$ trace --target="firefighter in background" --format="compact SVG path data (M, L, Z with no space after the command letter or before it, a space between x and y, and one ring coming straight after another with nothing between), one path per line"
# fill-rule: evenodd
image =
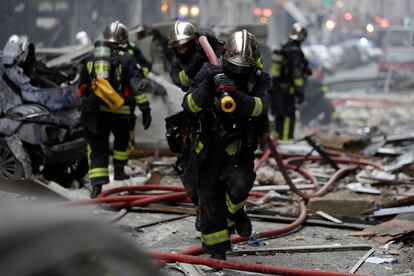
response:
M135 58L137 65L141 71L144 77L147 77L152 68L152 64L145 57L142 52L135 43L129 40L129 32L127 27L119 21L114 21L107 26L104 31L103 34L104 39L109 39L114 36L121 47L125 48L125 51Z
M114 180L124 180L130 177L123 171L129 157L129 149L130 133L135 126L135 116L134 111L136 103L143 114L143 125L146 130L151 124L150 105L146 96L142 91L142 77L136 65L135 59L125 51L118 41L118 33L114 32L105 40L95 42L94 56L86 64L81 73L80 90L84 92L81 118L88 144L89 170L89 176L92 187L91 198L95 197L102 191L102 185L109 183L108 163L109 147L109 136L111 132L114 136L113 154L114 174Z
M199 160L196 172L199 215L200 222L199 227L202 233L201 239L205 251L210 254L212 258L225 259L225 252L230 249L229 229L233 224L238 234L248 238L252 232L252 224L245 211L245 203L252 187L256 176L254 172L254 152L257 147L257 139L265 130L268 103L267 96L271 87L270 77L262 69L259 50L257 41L253 35L244 30L232 34L227 41L223 56L223 66L205 64L194 79L191 86L183 100L183 106L186 111L195 114L199 114L200 122L196 137L192 141L191 153ZM222 105L225 95L232 97L235 103L233 111Z
M217 56L220 56L223 49L223 43L218 40L215 36L209 33L205 33L199 34L196 29L191 23L182 21L176 21L172 26L168 33L168 47L173 50L177 59L173 62L170 74L172 80L174 84L180 87L183 91L187 91L191 85L192 81L205 62L208 62L208 58L201 47L198 43L198 39L200 35L205 35Z
M207 33L199 34L194 26L190 23L182 21L176 21L171 27L168 33L168 47L174 50L176 60L173 62L170 74L173 83L179 87L184 91L187 91L191 84L193 79L202 67L204 63L208 62L208 58L199 44L198 39L200 35L205 35L217 56L220 56L223 50L223 42L219 41L214 35ZM198 166L194 155L190 154L190 140L195 136L198 129L199 119L197 114L192 114L184 110L176 114L172 115L166 119L167 125L167 140L171 150L179 155L176 163L176 167L189 196L197 208L198 202L198 198L196 186L198 182L196 178ZM197 216L196 226L198 230L199 219Z
M275 123L276 131L280 140L290 141L294 139L294 129L296 118L295 114L296 110L296 104L302 104L304 100L304 88L306 79L310 71L308 67L308 62L301 49L301 43L307 38L307 30L299 23L295 23L292 27L288 41L279 49L275 50L272 54L272 64L270 68L270 74L272 78L273 93L271 95L271 108L272 112L275 117Z
M145 57L142 52L135 43L129 40L129 32L126 26L119 21L114 21L109 24L105 29L103 33L104 39L108 40L113 37L120 46L130 55L134 57L138 68L140 72L143 77L147 77L152 67L152 65ZM142 82L142 93L136 97L136 104L139 105L147 101L147 92L146 92L148 84L146 82ZM130 151L132 151L135 145L135 126L130 132Z

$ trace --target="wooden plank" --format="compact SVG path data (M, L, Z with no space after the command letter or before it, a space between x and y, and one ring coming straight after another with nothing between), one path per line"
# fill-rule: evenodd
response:
M311 219L307 219L304 223L305 225L309 225L320 226L337 228L354 229L361 230L371 226L372 225L359 224L347 223L339 224L326 221ZM256 219L266 221L281 222L286 223L290 223L296 220L296 218L292 218L276 216L264 215L249 214L249 218Z
M413 205L414 203L414 196L409 196L407 197L382 203L380 205L381 208L387 208L398 207L402 206Z
M186 276L202 276L207 275L199 268L200 267L195 265L184 263L178 263L178 266L181 270Z
M301 253L322 252L345 251L355 251L371 249L373 246L366 244L355 244L345 245L333 244L331 245L319 245L303 246L285 247L271 248L247 250L240 250L229 252L229 255L246 255L259 254L264 255L264 254L287 253Z
M394 180L382 178L375 177L361 176L360 176L361 178L374 181L376 181L379 183L372 183L371 185L410 185L414 185L414 181L404 180Z
M363 257L361 257L351 270L348 272L354 274L358 269L365 261L369 256L375 252L375 249L374 248L370 249Z
M289 191L290 189L291 188L287 185L262 185L260 186L254 186L252 190L255 191L267 191L271 190L278 191ZM301 185L296 185L297 188L301 190L310 189L315 189L315 187L314 185L306 184L299 184Z
M196 215L196 209L193 207L182 207L170 206L158 204L150 204L145 207L133 207L132 210L136 210L153 212L168 213L181 214Z
M341 224L344 222L340 220L322 211L316 211L315 213L323 218L324 218L335 223Z
M373 216L374 217L378 217L391 215L395 215L405 213L409 213L414 212L414 206L403 206L403 207L385 208L374 211Z
M191 215L186 214L184 215L180 215L167 218L161 219L156 221L143 224L137 226L135 227L142 228L147 227L163 223L168 222L169 222L185 218Z

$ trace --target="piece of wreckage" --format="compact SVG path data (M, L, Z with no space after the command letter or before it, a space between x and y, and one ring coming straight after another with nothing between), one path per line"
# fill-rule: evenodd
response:
M81 127L79 123L81 99L75 97L74 92L78 86L78 78L75 70L68 74L49 68L35 58L35 46L24 37L13 35L6 44L1 55L0 72L2 76L0 80L0 177L7 179L18 179L30 177L40 172L45 178L61 183L68 182L75 179L80 180L87 173L86 144Z

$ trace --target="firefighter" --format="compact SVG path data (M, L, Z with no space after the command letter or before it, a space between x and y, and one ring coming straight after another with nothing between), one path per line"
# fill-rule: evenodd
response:
M205 64L194 79L191 86L183 100L183 106L186 111L195 114L199 114L199 126L196 137L191 141L191 151L198 160L196 173L199 215L200 222L199 227L202 233L201 239L204 248L214 259L226 259L225 252L230 249L229 228L234 225L237 232L240 236L249 237L252 232L252 226L250 220L245 212L245 203L255 180L256 175L253 169L254 153L257 147L257 139L265 130L268 103L267 96L271 87L270 78L267 73L263 72L258 44L254 36L245 30L231 34L226 44L223 57L223 66ZM230 108L222 103L231 102Z
M170 74L173 83L180 87L183 91L187 91L191 84L193 79L202 67L204 63L208 62L208 58L199 44L198 39L200 35L205 35L216 54L220 56L223 50L223 42L219 41L214 35L207 33L199 34L194 26L190 23L182 21L176 21L171 27L168 33L168 47L174 50L176 60L173 62ZM198 196L195 186L197 182L195 178L197 167L197 160L189 153L190 141L197 131L198 121L198 115L188 113L185 110L166 119L167 123L167 140L170 146L170 149L179 154L176 164L177 169L188 194L197 207L198 201ZM178 147L173 145L178 145L179 149L173 150ZM196 224L198 225L198 218Z
M295 23L292 27L288 41L279 49L272 52L272 64L270 70L270 74L272 77L273 92L271 96L271 108L272 112L275 117L275 121L276 131L280 140L290 141L294 139L294 127L296 118L295 114L296 110L296 104L302 104L304 100L304 87L307 76L310 71L308 68L308 62L301 49L301 43L307 38L307 29L299 23Z
M141 89L142 77L136 65L135 59L125 51L118 41L119 33L114 32L105 40L95 42L94 56L87 63L81 74L80 90L84 91L83 95L81 121L83 125L88 143L89 171L89 176L92 187L91 198L95 197L102 191L102 185L109 183L108 165L109 145L109 136L111 132L114 136L113 154L114 174L114 180L124 180L130 177L123 171L129 157L129 149L130 133L135 126L135 117L134 113L135 105L141 110L143 118L142 123L146 130L151 124L151 112L149 101Z
M129 54L135 58L137 65L141 71L145 78L147 77L152 68L152 64L145 57L142 52L135 43L129 40L129 32L126 26L119 21L114 21L107 26L104 31L103 34L104 39L108 39L112 36L115 36L116 40Z
M173 63L170 75L173 83L180 87L183 91L187 91L190 86L192 81L205 62L208 62L208 58L201 47L198 43L198 39L200 35L205 35L216 54L219 56L223 49L223 43L218 40L215 36L209 33L198 33L195 27L191 23L182 21L176 21L169 31L167 41L168 39L168 47L173 50L177 59Z
M135 58L136 64L142 76L146 78L148 75L153 65L147 60L138 47L135 43L129 40L129 32L126 26L119 21L114 21L109 24L105 29L103 33L104 39L111 39L111 37L114 37L116 41L126 52ZM141 87L143 91L138 97L142 97L135 100L137 104L147 101L146 94L148 93L144 90L147 90L147 83L143 82ZM130 140L129 144L130 150L133 150L135 143L135 126L130 132Z

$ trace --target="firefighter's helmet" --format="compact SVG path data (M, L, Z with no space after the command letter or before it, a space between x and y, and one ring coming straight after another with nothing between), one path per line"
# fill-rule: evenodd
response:
M233 33L225 44L225 50L223 58L224 60L224 67L234 73L242 74L250 72L256 68L258 61L260 57L260 51L258 43L255 37L250 33L244 30Z
M109 41L111 42L123 44L127 42L128 41L129 33L127 27L119 21L115 21L111 23L105 28L105 29L103 33L104 39Z
M289 36L290 39L293 40L300 42L303 42L306 38L308 34L308 32L306 28L300 23L297 22L293 24Z
M176 21L172 26L168 33L168 47L171 48L177 47L187 43L193 39L195 39L197 32L196 28L191 23L182 21Z

